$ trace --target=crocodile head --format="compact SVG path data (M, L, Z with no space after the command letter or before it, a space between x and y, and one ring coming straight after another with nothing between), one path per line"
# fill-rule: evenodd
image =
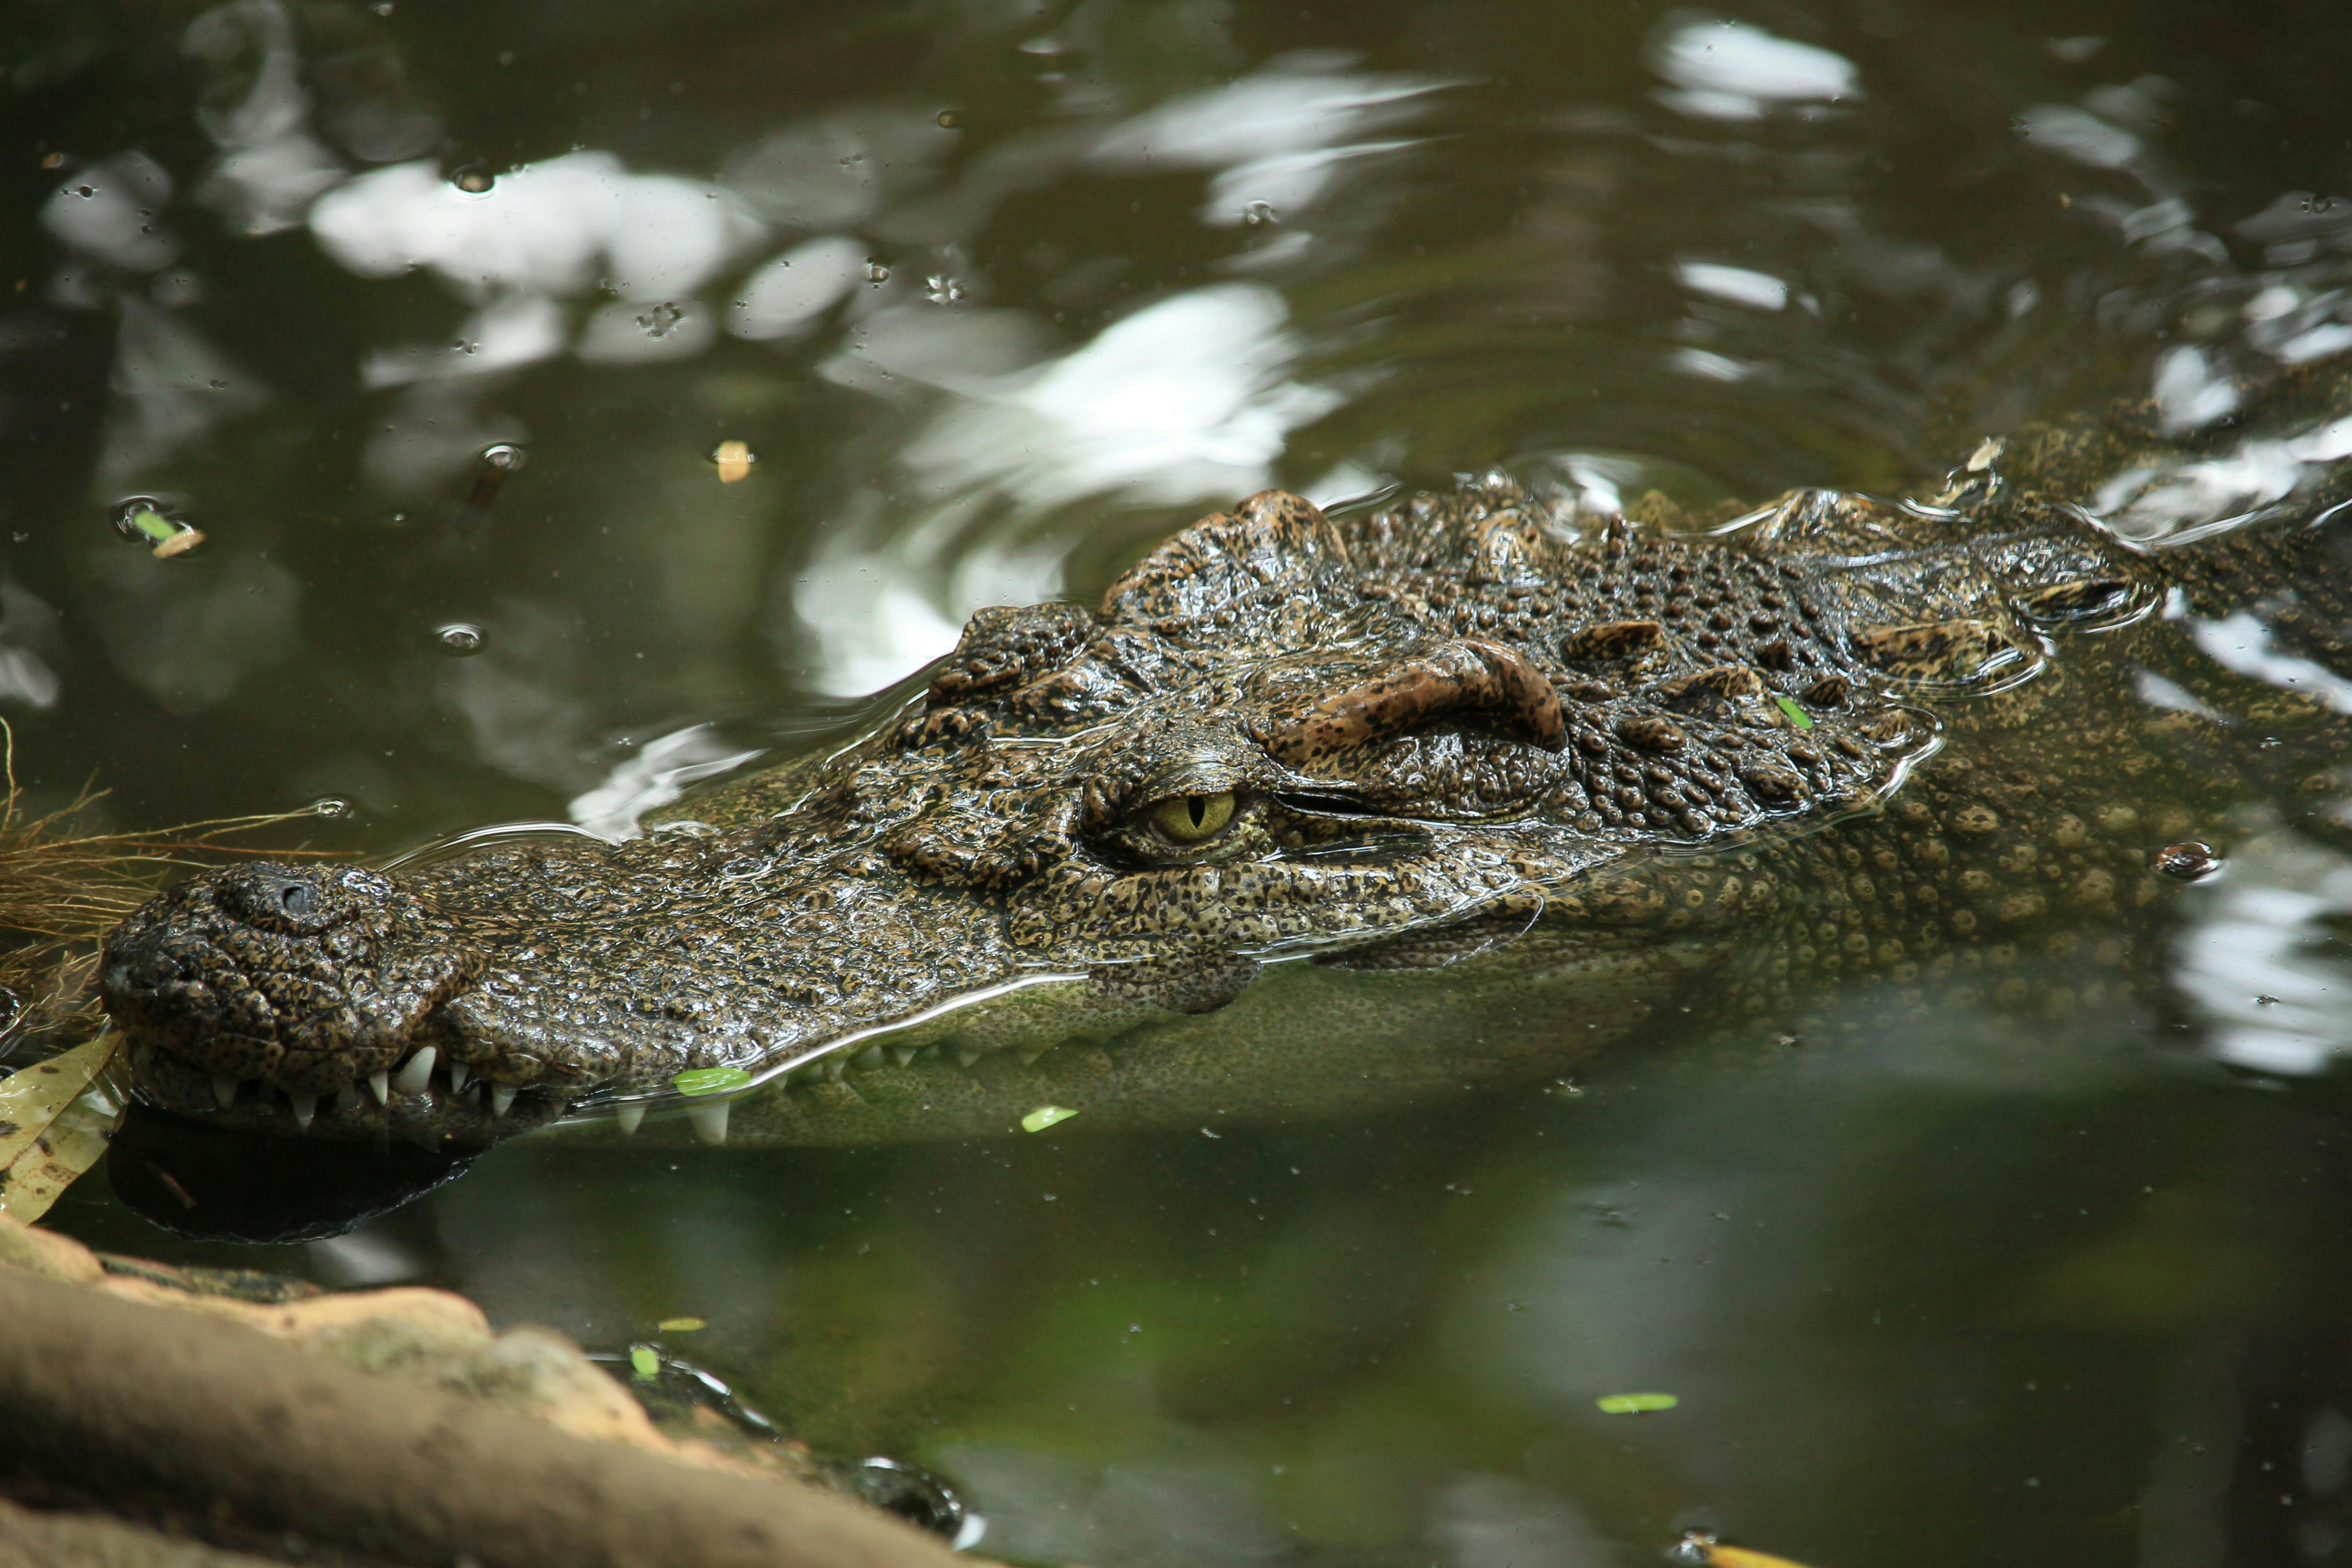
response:
M1270 491L1179 534L1111 587L1097 611L1061 603L981 612L919 698L859 742L719 787L628 844L542 836L389 869L261 863L204 876L157 899L110 940L100 985L147 1095L172 1108L251 1126L483 1141L564 1114L610 1110L632 1128L647 1102L686 1103L708 1136L736 1100L735 1131L814 1142L1002 1130L1045 1103L1094 1110L1096 1121L1177 1121L1390 1101L1420 1089L1533 1073L1626 1028L1666 987L1718 952L1731 915L1771 903L1753 847L1873 806L1930 742L1933 725L1907 698L1926 673L1993 668L2032 640L1989 619L1979 579L1945 563L1933 584L1805 564L1788 539L1666 539L1616 523L1579 542L1515 489L1488 485L1336 523L1297 497ZM1499 997L1517 1026L1495 1029L1479 999Z

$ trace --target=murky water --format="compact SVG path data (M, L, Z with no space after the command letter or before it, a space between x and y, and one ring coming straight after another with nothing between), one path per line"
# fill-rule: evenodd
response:
M1609 507L1655 488L1699 508L1806 483L1895 490L1929 481L1990 431L2127 394L2183 431L2230 416L2229 375L2352 347L2352 151L2342 110L2352 26L2331 7L1786 1L1737 6L1160 3L469 5L236 3L25 9L13 26L0 300L0 700L37 797L58 801L94 776L126 825L343 799L321 836L383 854L500 819L618 824L693 778L855 723L866 695L942 653L975 606L1092 593L1156 538L1206 507L1277 481L1329 500L1499 465ZM2326 1563L2352 1551L2352 1331L2342 1309L2352 1143L2336 1049L2352 1042L2351 863L2248 799L2225 879L2195 894L2165 1019L2045 1035L1988 1014L1832 1049L1748 1043L1615 1065L1568 1092L1276 1131L800 1154L611 1157L522 1142L390 1221L261 1261L338 1282L430 1279L611 1349L685 1314L709 1325L665 1342L824 1450L893 1453L953 1479L1001 1556L1100 1563L1639 1563L1697 1525L1813 1563ZM2173 527L2256 507L2334 451L2321 432L2095 499L2126 523ZM90 1183L57 1216L100 1245L175 1255ZM1604 1415L1599 1395L1672 1391L1672 1412ZM2252 681L2281 674L2218 633L2209 652Z

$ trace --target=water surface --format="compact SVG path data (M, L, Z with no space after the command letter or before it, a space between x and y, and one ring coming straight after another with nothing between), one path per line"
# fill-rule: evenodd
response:
M1700 510L1807 484L1922 493L1989 433L2129 396L2179 434L2228 427L2231 381L2352 348L2352 155L2341 108L2352 30L2329 6L2121 5L1349 4L387 5L236 3L22 7L10 25L0 306L0 702L38 802L100 782L124 825L342 800L314 841L386 855L498 820L577 820L610 832L695 775L840 733L988 604L1090 595L1171 527L1268 483L1334 501L1501 467L1605 511L1654 489ZM1695 1526L1815 1564L2340 1563L2352 1514L2352 1348L2340 1298L2352 1173L2342 1078L2352 861L2253 786L2224 832L2231 872L2192 896L2165 1010L2060 1030L1958 1012L1932 1030L1874 1030L1870 991L1821 998L1858 1045L1742 1040L1611 1066L1577 1087L1363 1122L1129 1141L1072 1137L849 1153L616 1157L518 1142L415 1208L337 1242L238 1256L339 1283L421 1279L614 1349L688 1313L710 1326L665 1342L828 1453L888 1452L950 1477L1005 1557L1100 1563L1640 1563ZM2308 432L2085 500L2144 532L2254 510L2336 451ZM90 1184L57 1217L103 1246L191 1257ZM115 526L132 497L206 537L168 561ZM2281 673L2221 637L2209 651L2252 689ZM1668 1390L1672 1413L1605 1416L1596 1397Z

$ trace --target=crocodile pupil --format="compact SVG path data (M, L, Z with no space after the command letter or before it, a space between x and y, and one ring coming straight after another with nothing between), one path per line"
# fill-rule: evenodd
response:
M1152 819L1163 834L1175 842L1186 844L1201 842L1222 829L1233 817L1235 799L1230 791L1214 795L1170 797L1152 807Z

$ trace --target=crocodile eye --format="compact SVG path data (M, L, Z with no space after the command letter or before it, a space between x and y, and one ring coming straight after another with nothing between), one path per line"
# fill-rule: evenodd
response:
M1235 814L1235 797L1231 790L1210 795L1172 795L1153 805L1148 813L1152 823L1167 838L1178 844L1192 845L1204 841L1224 828Z

